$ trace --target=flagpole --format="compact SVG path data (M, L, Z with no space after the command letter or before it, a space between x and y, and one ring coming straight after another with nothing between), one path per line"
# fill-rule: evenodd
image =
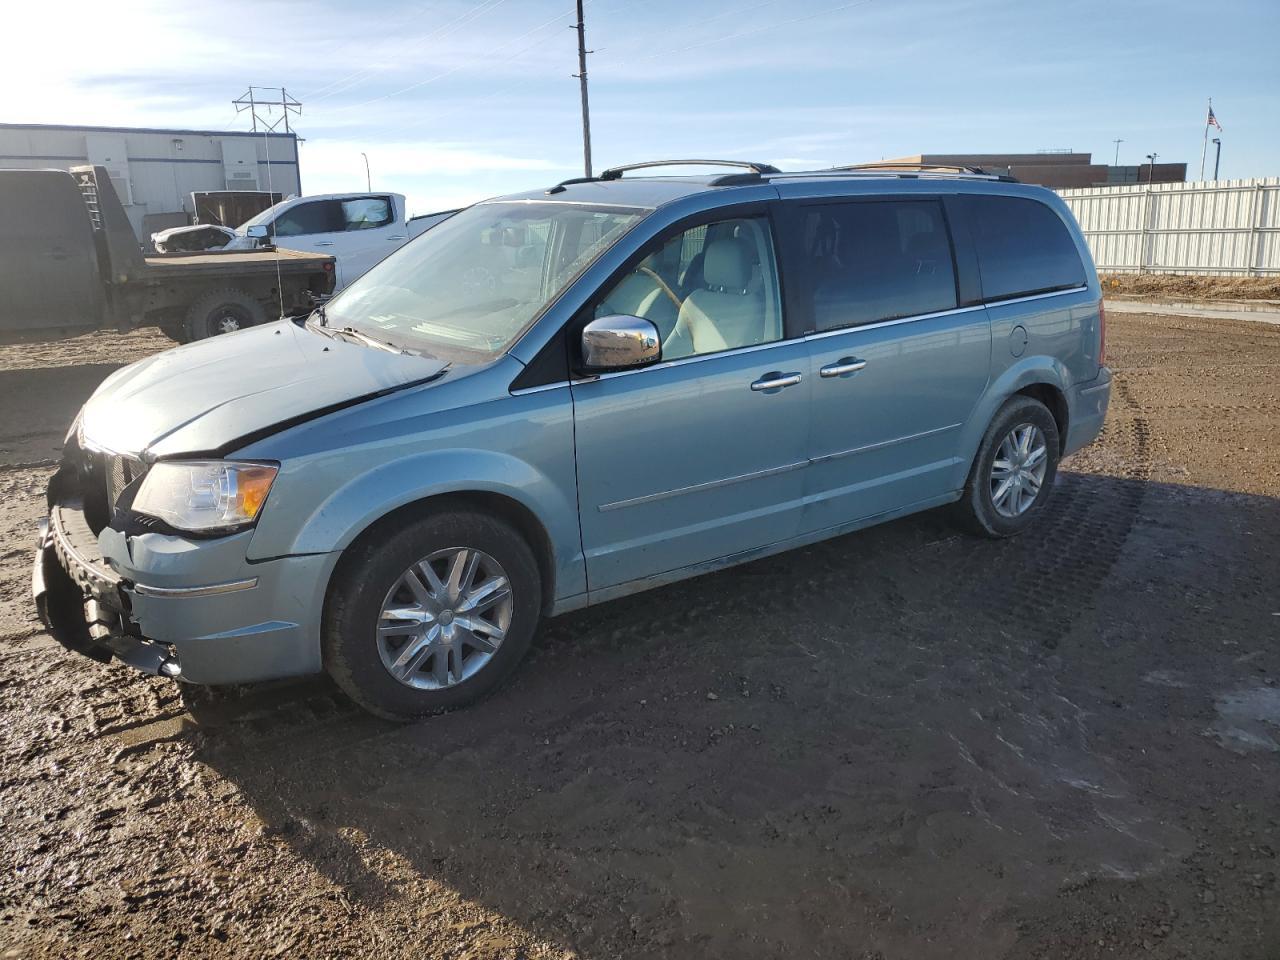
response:
M1204 173L1207 150L1208 135L1208 131L1210 124L1208 119L1212 110L1212 101L1210 97L1208 100L1208 109L1206 115L1202 147L1202 154L1199 180L1204 181Z

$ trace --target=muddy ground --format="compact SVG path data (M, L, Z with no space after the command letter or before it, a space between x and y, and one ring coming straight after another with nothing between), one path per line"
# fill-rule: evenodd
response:
M4 591L0 622L0 956L579 958L1168 958L1277 960L1280 946L1280 373L1280 327L1128 314L1112 318L1108 347L1119 379L1103 441L1067 462L1045 522L1013 543L961 537L935 512L551 622L512 683L480 707L409 727L364 717L322 679L210 695L65 654L38 630L25 591L41 491L67 421L121 347L135 354L164 344L145 336L9 352L0 380L0 572Z

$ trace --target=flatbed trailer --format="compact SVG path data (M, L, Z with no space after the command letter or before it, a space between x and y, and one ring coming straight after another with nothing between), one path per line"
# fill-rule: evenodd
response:
M0 342L58 338L106 328L124 331L147 325L158 326L176 341L185 342L312 310L315 300L332 292L335 275L333 256L267 247L251 251L185 253L144 256L104 167L83 165L70 171L46 170L0 171Z

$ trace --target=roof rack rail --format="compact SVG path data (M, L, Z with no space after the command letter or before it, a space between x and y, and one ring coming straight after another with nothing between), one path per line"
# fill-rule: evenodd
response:
M765 163L729 160L691 159L676 159L672 160L649 161L618 166L607 169L601 173L598 179L605 181L621 179L624 172L657 167L693 165L703 165L740 168L748 170L760 175L781 173L779 169L770 164Z
M922 175L948 175L990 179L1005 182L1019 182L1010 175L991 173L980 167L954 164L929 163L906 161L880 161L867 163L840 165L828 169L833 172L852 173L897 173L905 175L917 174Z
M905 161L879 161L835 166L830 169L843 171L870 170L899 170L906 171L931 170L984 175L988 175L987 171L975 166Z

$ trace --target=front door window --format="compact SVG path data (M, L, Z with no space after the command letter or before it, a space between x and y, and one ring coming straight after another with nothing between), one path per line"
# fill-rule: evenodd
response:
M742 217L696 226L667 239L610 289L598 303L594 315L625 314L652 320L663 339L663 359L676 359L780 341L783 331L777 272L769 224L764 217Z

